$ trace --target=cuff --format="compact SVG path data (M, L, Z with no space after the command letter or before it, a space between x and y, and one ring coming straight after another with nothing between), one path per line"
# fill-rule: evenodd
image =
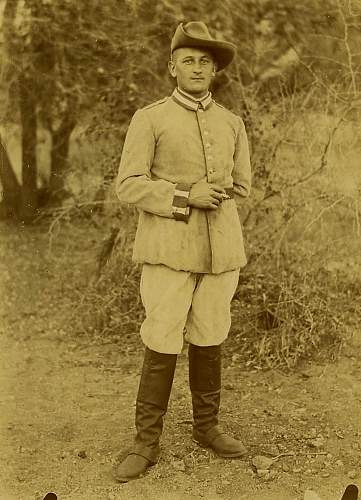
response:
M191 185L189 184L177 184L175 188L174 196L172 205L172 209L173 217L177 220L187 222L190 214L190 208L188 205L188 201Z

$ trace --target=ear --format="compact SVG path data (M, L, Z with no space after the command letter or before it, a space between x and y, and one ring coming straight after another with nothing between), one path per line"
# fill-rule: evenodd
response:
M173 60L170 60L168 63L168 69L171 75L171 76L175 78L176 77L176 73L175 64Z
M216 75L217 67L216 63L213 64L212 76L215 76Z

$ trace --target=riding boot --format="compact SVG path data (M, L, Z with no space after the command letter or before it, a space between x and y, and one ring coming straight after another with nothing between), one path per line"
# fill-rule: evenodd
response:
M244 456L247 452L247 450L241 441L235 439L224 432L218 424L218 416L220 403L221 387L221 346L198 346L191 344L189 346L189 380L192 397L193 415L193 440L202 446L212 448L220 457L230 458Z
M163 418L167 410L177 359L177 354L165 354L154 351L146 347L141 377L136 402L136 408L135 423L137 431L133 447L124 460L114 468L114 475L118 482L126 482L130 480L135 479L142 475L148 467L157 463L160 452L159 442L163 428Z

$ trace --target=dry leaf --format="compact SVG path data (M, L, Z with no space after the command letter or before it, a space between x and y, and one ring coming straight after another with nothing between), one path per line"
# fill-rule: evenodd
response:
M274 460L264 456L255 456L252 461L252 463L256 468L258 470L268 470L274 462Z

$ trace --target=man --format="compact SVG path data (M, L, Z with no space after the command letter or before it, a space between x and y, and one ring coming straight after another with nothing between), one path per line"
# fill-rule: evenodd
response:
M240 268L246 264L241 227L236 206L250 193L250 161L245 129L241 119L212 100L209 87L214 74L228 65L236 52L233 44L213 39L203 22L191 22L178 25L172 40L169 71L177 81L177 87L171 96L137 111L132 119L124 145L116 187L120 201L135 205L140 212L132 259L143 264L140 288L146 316L141 328L141 337L146 347L136 406L136 435L134 445L127 457L115 467L114 474L118 481L125 482L138 477L157 461L160 453L159 443L175 370L177 354L181 352L184 338L189 344L189 376L193 410L193 439L201 445L213 449L220 457L239 457L248 452L242 443L224 433L218 425L221 383L221 344L227 337L230 325L230 303L237 286Z

